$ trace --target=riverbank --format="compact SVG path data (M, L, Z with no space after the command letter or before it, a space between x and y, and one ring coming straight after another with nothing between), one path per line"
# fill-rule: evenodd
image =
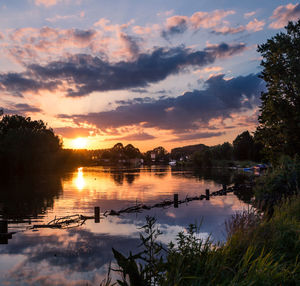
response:
M203 240L199 239L197 225L190 225L186 232L178 233L176 244L170 243L166 249L154 240L161 234L153 222L153 218L148 218L148 224L144 226L145 234L142 239L145 251L133 256L125 257L117 251L113 249L116 260L125 279L118 285L297 285L300 280L300 263L299 259L300 247L300 203L299 186L300 176L299 159L295 158L284 157L278 166L259 178L255 187L255 203L262 202L265 207L237 213L226 222L227 239L225 243L214 243L211 239ZM145 264L138 271L137 263L141 261ZM139 284L132 283L139 280Z
M152 219L148 219L148 225L144 226L145 234L142 238L142 243L145 248L145 252L126 258L114 249L114 254L122 274L126 278L121 285L297 285L300 280L300 263L298 258L300 251L300 196L295 196L275 208L274 213L271 219L254 211L241 213L233 216L231 220L227 222L228 239L225 244L214 245L210 239L203 241L198 238L196 225L190 225L187 232L178 234L176 245L170 244L165 252L160 244L154 241L161 234L156 228ZM146 264L138 271L137 263L138 259L147 260ZM109 285L109 280L100 285ZM151 284L149 280L156 281L156 284Z

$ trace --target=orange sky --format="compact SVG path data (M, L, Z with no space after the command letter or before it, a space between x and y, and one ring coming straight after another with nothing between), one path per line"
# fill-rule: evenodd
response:
M254 131L257 125L261 93L266 87L259 77L261 57L256 47L283 29L289 20L294 21L300 17L300 4L295 1L290 1L284 4L278 0L264 2L256 0L250 2L229 0L222 8L219 1L197 1L189 0L183 5L175 1L161 1L141 2L137 0L123 1L119 0L103 5L102 1L53 1L32 0L28 1L8 1L0 6L0 106L6 114L19 114L46 121L63 140L65 148L85 148L89 149L108 148L121 141L124 145L131 143L143 152L161 145L169 151L175 147L202 143L208 145L220 144L227 141L232 142L238 134L246 130Z

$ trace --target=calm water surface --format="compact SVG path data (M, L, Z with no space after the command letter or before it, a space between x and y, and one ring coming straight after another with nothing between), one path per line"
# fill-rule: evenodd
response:
M95 205L101 207L101 213L112 209L117 210L134 205L138 202L153 204L166 199L173 199L173 194L178 192L179 198L203 194L208 187L212 191L219 190L222 184L229 184L239 178L240 174L208 171L204 172L173 170L169 167L156 167L149 168L127 169L116 169L101 167L91 167L83 168L61 175L48 175L41 178L18 178L3 184L0 201L0 211L1 219L8 219L8 232L16 232L7 244L0 244L0 285L98 285L105 275L109 262L113 260L111 248L115 248L126 254L131 250L135 253L139 244L139 227L144 224L146 215L156 216L158 222L158 226L163 233L160 239L164 244L175 239L178 232L183 230L191 223L202 223L200 232L200 236L204 238L210 235L217 241L223 241L226 237L224 223L234 212L249 208L248 204L233 194L220 197L212 197L209 201L203 200L180 205L178 209L173 207L165 209L158 208L136 214L127 214L117 217L108 217L97 223L92 220L87 220L83 226L65 230L49 229L31 230L29 226L50 222L53 218L77 214L88 215L93 215Z

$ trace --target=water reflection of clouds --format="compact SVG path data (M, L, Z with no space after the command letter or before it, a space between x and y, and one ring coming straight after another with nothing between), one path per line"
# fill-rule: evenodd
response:
M117 228L122 224L131 225L136 225L138 226L144 224L145 216L148 215L156 217L159 224L168 226L169 228L173 226L180 226L181 230L189 225L189 224L194 223L197 225L201 224L200 232L205 233L212 234L214 239L222 241L225 239L225 226L224 222L237 210L242 210L246 208L246 204L241 203L232 193L225 198L223 197L215 197L208 201L204 200L191 202L187 205L180 205L178 209L171 207L167 209L155 208L140 214L127 214L125 218L119 220ZM169 238L174 239L174 236L169 236Z
M87 223L87 228L91 229L93 232L106 233L113 235L134 236L138 236L137 229L145 224L145 216L148 215L156 217L159 224L164 226L164 240L174 240L178 231L181 231L191 223L198 225L202 222L200 233L211 234L215 240L225 240L225 226L224 221L230 217L234 212L236 210L241 210L245 208L245 205L237 200L235 196L231 194L224 199L224 197L215 197L208 201L205 200L192 202L187 205L180 205L178 209L171 207L167 209L156 208L136 214L128 214L118 217L109 217L101 221L100 224ZM177 233L173 234L167 231L168 228L171 229L176 226Z
M53 285L47 279L58 281L56 285L84 285L93 281L99 283L99 277L105 273L105 267L112 258L112 247L124 251L135 250L139 242L139 233L138 228L145 224L145 215L156 216L159 227L164 234L159 238L164 244L175 239L179 231L183 230L191 223L198 225L202 222L200 233L200 238L206 238L211 232L217 240L225 240L224 220L228 218L237 210L241 210L247 206L230 193L228 196L214 197L210 200L197 201L181 205L176 209L172 207L167 209L157 208L137 214L128 214L118 217L109 217L96 224L92 221L88 221L84 227L67 231L43 229L38 232L30 232L15 235L7 246L0 247L0 264L7 262L15 266L5 278L19 282L10 285L22 285L21 281L28 281L28 285L36 283L36 285ZM152 168L125 170L114 170L95 167L81 169L63 178L63 196L54 198L51 191L51 208L44 219L45 223L55 216L60 217L76 213L88 215L92 215L94 206L100 206L101 212L112 209L117 210L134 205L136 201L151 204L167 199L172 199L174 193L178 193L180 199L190 196L204 194L204 189L209 188L213 191L222 187L211 179L212 174L197 174L180 171L171 172L170 168ZM216 182L222 182L231 180L232 175L220 174ZM61 187L59 179L53 181L58 187L54 194L60 194Z
M57 275L61 277L67 277L70 281L76 277L78 273L83 273L79 276L85 277L89 283L95 279L95 275L104 272L103 268L109 261L113 260L112 251L112 247L119 249L128 254L128 251L136 249L139 243L138 238L133 238L121 236L113 236L106 234L96 234L84 229L74 229L67 231L57 231L53 230L51 235L46 236L41 233L37 235L18 234L10 244L0 249L1 259L5 254L16 255L22 255L23 259L20 259L19 263L10 271L6 275L6 280L12 280L18 285L22 285L23 281L29 280L32 282L34 277L42 281L44 276L50 278L49 270ZM46 280L41 284L36 285L55 285L53 284L44 284L48 281ZM67 241L67 245L61 244L62 240ZM127 251L123 249L125 244ZM74 285L69 283L64 285Z

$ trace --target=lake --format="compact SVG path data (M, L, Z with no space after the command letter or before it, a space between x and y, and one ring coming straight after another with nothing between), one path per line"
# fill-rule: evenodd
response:
M151 205L172 198L174 194L178 194L180 199L190 196L205 194L205 188L214 191L221 189L223 184L230 184L244 178L245 174L220 170L177 170L167 166L151 166L153 167L131 168L86 167L62 174L53 174L36 177L16 178L4 181L1 188L0 209L1 220L8 220L8 232L15 232L9 240L1 238L0 253L0 285L98 285L105 275L110 261L113 261L112 247L127 255L131 249L135 253L139 244L139 228L144 225L146 215L156 216L158 228L164 233L159 240L164 243L175 241L177 233L184 230L191 223L201 224L199 236L205 238L211 235L214 241L226 241L225 221L234 213L249 208L250 195L241 193L237 196L231 193L225 196L213 197L209 200L194 201L187 204L181 204L178 209L173 206L166 208L155 208L138 213L126 214L119 216L109 216L102 219L97 223L92 219L87 220L82 226L66 229L30 229L34 224L45 224L55 218L77 214L94 216L94 206L99 206L102 213L111 210L118 210L141 203Z

